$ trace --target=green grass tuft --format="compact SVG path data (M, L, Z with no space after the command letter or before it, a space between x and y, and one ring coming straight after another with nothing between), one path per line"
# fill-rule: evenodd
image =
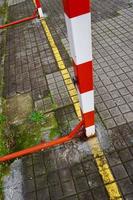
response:
M40 123L46 120L44 115L40 112L34 111L34 113L33 111L29 117L29 119L31 122Z

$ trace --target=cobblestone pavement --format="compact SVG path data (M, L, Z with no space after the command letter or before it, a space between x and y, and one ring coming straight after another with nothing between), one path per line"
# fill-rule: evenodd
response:
M92 0L92 28L95 86L95 101L97 116L96 122L97 126L97 136L117 185L124 200L133 200L133 66L133 37L132 33L133 27L133 2L125 0L111 0L113 1ZM49 43L39 20L35 20L7 30L7 50L5 65L5 88L4 97L9 98L17 94L31 92L35 109L49 112L54 110L57 120L64 135L78 122L77 117L74 111L73 103L61 74ZM23 158L23 165L22 169L23 179L23 192L25 200L35 199L38 200L54 200L58 199L71 200L103 200L110 199L107 189L108 184L104 183L96 162L88 142L82 142L76 139L74 141L64 145ZM69 55L70 53L63 13L60 0L42 0L44 11L48 14L47 23L58 48L68 70L72 75L72 67ZM15 19L31 13L34 6L32 0L26 1L18 1L14 6L14 2L10 5L9 14L11 21Z

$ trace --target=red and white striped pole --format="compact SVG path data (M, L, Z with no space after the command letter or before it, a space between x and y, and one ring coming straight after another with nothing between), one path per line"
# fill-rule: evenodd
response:
M91 25L91 23L90 0L62 0L63 2L66 23L67 27L68 37L70 45L71 53L74 65L74 69L77 86L78 96L79 98L82 115L84 122L86 130L86 134L88 138L89 137L95 135L94 109L94 97L93 76L92 51Z
M42 12L42 7L40 1L41 0L35 0L36 6L38 10L39 17L42 18L44 17L43 10Z

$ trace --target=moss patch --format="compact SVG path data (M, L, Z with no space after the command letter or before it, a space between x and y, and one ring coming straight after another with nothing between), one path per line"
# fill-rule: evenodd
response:
M7 123L6 118L4 115L0 114L0 156L5 155L9 153L9 150L6 145L6 139L4 134L6 127ZM7 174L8 166L8 164L2 163L4 164L0 164L0 198L1 200L3 199L2 186L3 176Z
M3 186L2 188L3 177L9 173L9 168L8 164L7 164L3 163L5 164L0 164L0 200L4 200L3 193Z
M41 128L42 136L42 140L47 141L53 140L59 137L60 137L61 133L60 135L60 132L57 121L56 122L55 114L52 112L48 114L47 115L48 118L47 119L46 126Z
M8 150L6 144L6 139L4 135L5 129L6 129L6 125L7 121L6 123L6 117L4 115L0 114L0 156L4 155L8 153Z
M0 16L6 17L4 16L6 15L8 6L6 0L1 7L0 5Z
M54 139L52 138L57 137L57 132L59 136L58 126L56 120L54 116L54 113L51 113L43 115L43 113L39 112L32 112L28 118L25 122L25 123L18 125L14 125L14 124L10 126L10 141L8 145L9 149L13 152L21 150L35 145L38 144L43 141L46 141L46 134L48 133L49 140Z

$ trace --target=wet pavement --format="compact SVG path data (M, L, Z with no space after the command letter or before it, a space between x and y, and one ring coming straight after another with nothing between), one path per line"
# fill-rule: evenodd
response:
M96 130L97 137L102 150L95 152L92 146L94 139L85 142L75 139L71 142L48 150L25 157L22 160L23 190L23 195L25 200L48 200L97 200L116 199L133 200L133 66L133 37L132 33L133 29L133 1L121 0L104 1L92 0L92 30L93 48L95 87ZM15 26L7 30L7 38L5 64L5 80L4 97L9 99L19 94L23 94L30 93L33 101L34 109L38 111L43 110L44 113L50 112L54 112L61 131L63 135L67 134L78 122L78 118L75 112L74 103L67 86L61 71L55 58L52 49L41 24L40 20L32 20L34 21ZM70 52L64 18L63 11L60 0L42 0L43 8L47 15L46 21L64 62L71 76L73 75L72 65L70 59ZM10 1L9 12L10 20L12 21L31 14L34 7L32 0L24 1ZM102 173L105 163L109 169L107 175L115 177L106 182L106 178ZM115 188L119 189L119 195L113 196L113 191L109 192L109 186L115 183Z

